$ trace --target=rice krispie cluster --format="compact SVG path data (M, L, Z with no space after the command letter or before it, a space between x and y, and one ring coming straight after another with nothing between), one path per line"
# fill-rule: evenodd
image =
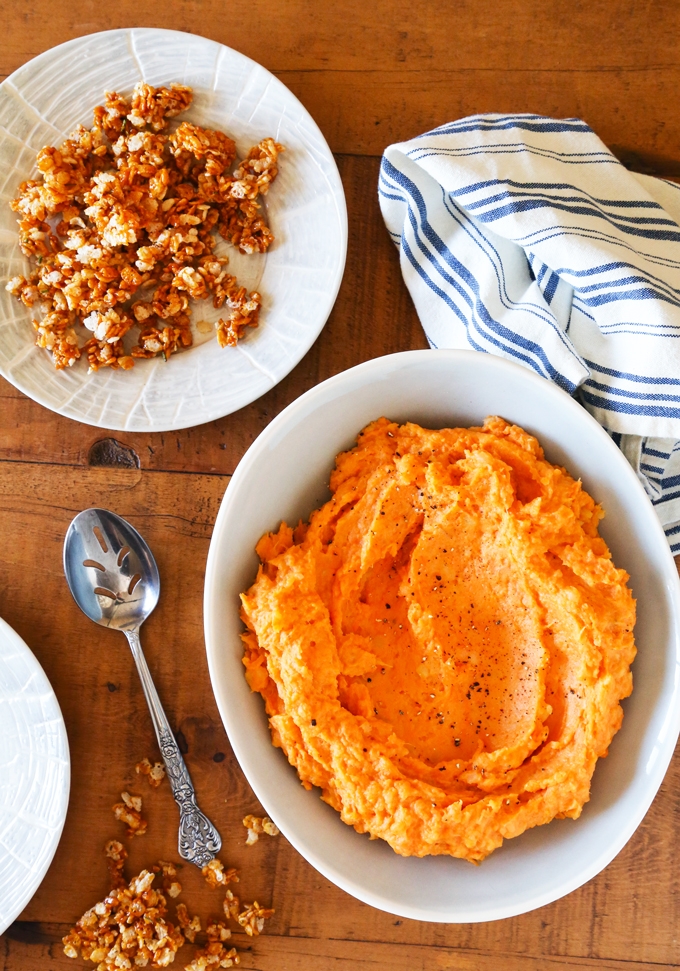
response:
M235 345L247 327L257 326L261 295L244 289L227 270L227 258L215 255L216 233L246 254L266 252L273 239L258 200L265 195L278 172L278 155L284 148L268 137L252 148L234 170L236 147L229 135L184 121L170 134L166 133L169 120L187 109L192 102L192 89L178 84L157 88L139 82L129 99L109 91L104 104L95 108L93 128L78 127L59 148L46 146L36 156L40 178L23 182L11 208L18 213L21 249L37 265L30 277L14 276L5 287L28 307L41 306L43 315L33 320L36 344L51 351L56 368L70 367L83 355L91 368L132 368L135 358L166 357L191 344L190 301L210 298L214 307L224 310L215 325L220 346ZM136 327L137 342L126 351L124 337ZM84 328L87 339L82 343L77 333Z

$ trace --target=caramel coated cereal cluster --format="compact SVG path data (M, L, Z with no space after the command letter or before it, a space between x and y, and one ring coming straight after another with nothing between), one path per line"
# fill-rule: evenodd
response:
M240 964L240 958L235 947L227 948L223 943L231 937L231 931L221 922L213 922L206 927L207 944L203 947L198 949L191 963L185 967L185 971L208 971L215 968L229 968Z
M187 941L194 943L197 935L201 930L201 925L200 918L196 915L189 919L187 907L184 903L178 903L176 909L176 914L178 923Z
M127 882L124 877L123 870L128 854L122 843L116 840L110 840L105 846L104 850L108 868L111 887L117 889L127 887Z
M165 768L161 762L156 762L152 765L149 759L146 757L136 764L135 769L136 773L147 777L149 784L152 788L156 788L160 786L166 774Z
M256 900L237 915L237 921L249 936L256 936L260 934L264 927L264 920L270 917L275 913L274 909L261 907Z
M238 871L234 868L230 868L225 871L222 863L219 859L215 858L202 868L202 872L210 888L214 889L220 886L225 886L232 882L239 882Z
M162 872L163 876L163 890L170 898L176 898L182 892L182 887L177 879L177 870L173 862L159 861L159 863L153 867L154 873Z
M129 837L136 836L141 836L145 834L147 829L147 821L141 816L142 800L140 796L132 796L126 791L121 793L122 802L114 804L112 810L116 818L127 825L127 834Z
M276 912L272 909L261 907L257 901L246 905L242 911L239 898L227 887L223 904L223 908L226 918L236 921L245 931L250 936L255 936L262 932L264 920L270 917ZM233 867L225 871L220 859L214 858L202 871L210 888L225 886L231 882L239 882L238 873Z
M207 299L224 311L215 326L220 346L235 345L247 327L256 327L262 298L258 292L248 293L226 269L228 259L214 255L216 232L246 255L267 250L273 239L257 199L265 195L278 172L278 156L284 147L265 137L231 173L236 153L234 141L225 134L183 121L172 134L164 133L170 120L191 105L192 89L177 84L157 89L139 82L129 100L114 91L106 94L105 104L94 108L94 126L89 130L80 125L60 147L44 147L35 160L41 177L23 182L11 206L18 214L21 250L38 264L34 273L14 276L5 288L30 308L39 303L44 315L33 320L36 345L50 351L56 368L70 367L84 355L91 370L133 367L135 358L165 357L191 345L190 300ZM124 337L137 327L137 342L126 351ZM91 335L81 344L75 326L82 327Z
M257 817L253 815L246 815L243 820L243 824L248 831L246 841L246 845L251 845L258 841L260 835L264 833L270 836L274 836L279 835L279 829L269 817Z
M140 874L130 881L129 887L112 889L105 899L86 912L63 940L66 955L75 959L78 955L97 964L97 971L119 971L136 967L163 968L173 962L177 951L185 941L182 933L165 919L167 913L166 900L162 893L152 888L155 874L143 869Z

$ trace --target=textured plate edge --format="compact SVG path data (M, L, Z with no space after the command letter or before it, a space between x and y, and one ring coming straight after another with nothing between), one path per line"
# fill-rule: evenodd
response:
M60 842L69 809L71 781L71 765L70 748L64 718L55 692L42 666L36 656L23 639L5 620L0 617L0 637L5 637L14 643L24 656L28 658L28 662L38 676L51 693L60 721L60 734L64 746L66 759L63 783L63 810L61 823L54 829L53 845L44 860L41 869L28 884L22 895L13 906L14 914L4 923L0 919L0 934L4 933L7 929L21 914L39 888L53 860Z

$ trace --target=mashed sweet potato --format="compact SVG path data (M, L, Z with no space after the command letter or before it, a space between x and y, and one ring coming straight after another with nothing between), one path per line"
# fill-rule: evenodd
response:
M355 829L383 839L402 855L448 854L478 862L509 838L558 817L578 817L588 796L596 760L604 755L623 718L619 701L631 693L635 607L625 572L616 568L596 528L603 511L566 471L547 462L537 440L496 416L479 428L432 430L378 420L361 432L356 448L339 456L331 480L332 499L294 530L284 524L256 547L263 563L253 586L242 596L246 675L250 687L264 696L274 744L282 748L306 787L319 786L323 797Z

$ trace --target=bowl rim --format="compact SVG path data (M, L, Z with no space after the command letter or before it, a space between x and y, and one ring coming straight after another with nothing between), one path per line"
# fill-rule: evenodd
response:
M537 892L518 905L491 906L478 915L445 920L414 905L397 905L347 878L311 849L284 823L278 827L297 851L327 879L356 898L380 910L410 919L444 923L475 923L517 916L558 900L582 886L604 869L621 851L641 823L657 793L672 757L680 730L680 680L680 578L661 524L635 472L600 423L563 389L532 371L512 361L493 355L484 355L482 359L493 369L519 371L526 381L541 385L543 392L561 400L564 407L591 425L606 449L612 449L622 460L621 470L648 510L649 527L656 533L653 543L661 548L669 601L673 606L669 635L675 633L675 675L672 700L668 702L664 746L647 774L650 779L644 797L636 800L637 811L631 814L612 841L556 893ZM242 762L238 744L230 730L231 716L226 689L219 680L217 656L220 646L215 614L215 598L218 594L218 548L229 541L225 534L229 516L238 485L249 473L264 448L318 399L325 399L330 392L351 383L356 375L378 375L385 368L407 367L422 360L425 354L456 361L482 357L478 351L450 349L423 349L399 352L375 358L338 373L313 387L292 402L275 417L248 448L231 477L228 488L222 498L209 546L204 585L204 633L209 671L216 703L234 753L247 780L262 805L270 812L271 796L264 791L257 776L246 759Z

